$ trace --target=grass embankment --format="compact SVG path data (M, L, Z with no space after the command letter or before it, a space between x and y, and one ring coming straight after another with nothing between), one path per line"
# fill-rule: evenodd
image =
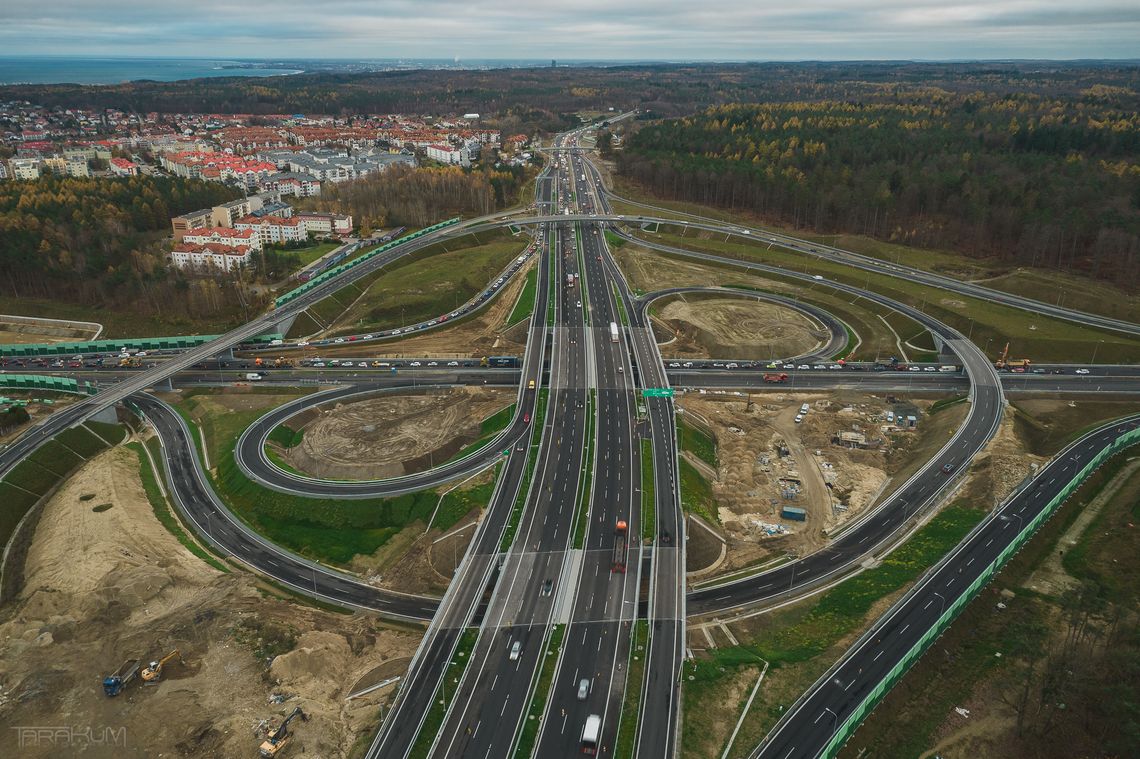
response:
M531 481L537 464L538 448L545 422L549 389L541 387L537 400L536 411L532 419L532 432L530 440L530 449L524 474L518 493L509 518L501 539L500 551L507 551L513 542L521 520L523 508L526 502Z
M435 697L409 753L409 759L426 759L437 734L441 728L448 709L455 696L468 664L478 636L478 628L467 628L461 635L441 682L436 691Z
M398 259L382 269L345 286L312 306L310 310L332 334L351 334L363 331L390 329L429 320L454 310L485 289L511 261L525 249L525 242L503 232L469 236L455 240L438 243ZM289 335L307 334L296 323Z
M684 458L679 458L678 462L679 470L681 494L681 502L683 510L698 516L710 524L718 524L720 520L717 504L710 484L704 476L690 463Z
M638 620L635 624L632 638L630 658L628 662L626 684L616 743L613 754L614 759L633 759L636 746L637 729L643 686L646 653L649 642L650 632L647 620Z
M303 248L288 250L280 250L275 252L289 254L297 256L301 266L307 266L338 247L340 247L341 243L335 242L322 242Z
M37 450L14 467L0 483L0 547L7 543L21 519L39 500L90 458L108 448L107 443L83 424L63 431L45 443ZM96 423L99 435L116 444L123 439L126 431L118 425Z
M986 301L969 297L887 275L857 271L840 263L820 259L777 247L765 248L749 242L696 237L667 226L662 232L646 235L651 239L676 247L769 264L810 274L819 274L836 281L871 290L917 308L970 336L975 343L994 352L1005 342L1011 342L1018 356L1027 356L1039 362L1048 361L1075 362L1092 359L1092 346L1099 346L1096 356L1103 362L1133 362L1140 353L1140 341L1112 332L1105 332ZM816 283L819 288L826 288L826 282Z
M534 749L550 689L555 673L565 631L565 625L553 624L545 649L545 654L540 663L538 678L528 711L513 755L517 759L529 759Z
M1071 404L1054 399L1036 398L1024 398L1011 403L1015 431L1030 453L1038 455L1053 455L1086 432L1112 419L1140 412L1140 402L1134 399L1114 400L1099 398L1094 400L1078 399Z
M512 326L521 321L532 314L535 306L538 266L534 265L527 273L524 286L507 321L507 326Z
M586 533L589 520L589 510L595 454L595 440L596 420L595 416L596 398L596 389L591 389L587 395L585 445L582 462L582 474L579 480L581 484L578 497L577 514L575 518L573 547L578 550L584 547Z
M898 592L954 547L986 513L958 502L946 508L874 568L855 575L810 601L747 621L736 634L742 645L708 651L707 655L686 664L686 685L684 691L684 715L689 716L683 724L682 741L686 754L703 755L714 749L718 755L724 745L711 746L700 716L706 714L725 694L723 689L742 667L754 667L761 659L771 663L770 675L785 682L783 695L800 693L824 671L841 651L845 641L871 621L876 604ZM742 746L755 745L777 720L786 704L779 690L761 692L744 722L738 741ZM786 667L791 670L787 675L778 671Z
M689 422L682 416L678 425L678 440L681 450L689 452L705 463L715 471L718 467L717 444L711 435Z
M253 313L244 316L236 307L231 312L216 316L207 316L200 318L177 318L166 315L149 315L133 312L128 307L113 309L105 307L85 306L51 299L23 298L0 296L0 313L67 320L98 322L105 327L98 339L139 338L159 336L210 334L220 334L257 315Z
M138 458L140 467L140 476L146 496L156 518L186 549L212 567L227 574L230 570L188 535L175 515L162 489L159 487L155 472L141 443L131 442L125 446L135 452ZM162 466L162 450L157 438L152 438L147 445L157 466Z
M357 554L372 555L405 527L417 521L426 524L439 501L439 491L427 490L394 497L357 500L309 498L273 491L251 482L241 471L234 460L233 450L240 433L268 409L299 395L269 395L258 408L239 410L220 403L207 391L192 391L174 406L191 425L192 434L197 440L199 424L204 431L212 469L210 473L214 488L236 515L260 533L281 546L304 556L335 565L346 566ZM434 522L436 529L447 530L466 512L455 514L456 509L441 509Z
M641 501L640 505L641 523L641 533L644 540L652 541L656 528L656 505L654 471L653 443L648 439L641 439Z
M479 438L457 451L447 462L454 461L477 452L485 447L509 425L515 410L515 404L512 403L484 419L481 423Z
M839 754L846 758L887 753L900 757L920 757L933 750L956 756L967 744L972 755L1020 758L1097 755L1122 756L1134 754L1136 729L1140 724L1133 706L1140 695L1140 633L1134 613L1140 591L1140 535L1133 526L1140 515L1140 471L1122 472L1135 447L1106 462L1008 562L978 600L967 606L937 642L896 685ZM1082 529L1074 524L1103 492L1101 510ZM985 711L975 719L963 720L953 710L957 705ZM1001 599L1001 590L1014 591L1015 597ZM996 608L998 599L1006 604L1004 611Z
M676 213L649 214L671 217L684 213L749 225L766 230L836 247L890 262L966 280L976 280L984 286L1046 302L1134 322L1140 322L1140 298L1108 282L1046 269L1016 268L993 258L974 258L943 250L919 248L852 234L820 235L768 224L749 214L734 212L690 202L665 200L653 197L637 184L615 176L615 190L622 196L671 210ZM648 214L647 210L616 200L613 205L616 213Z

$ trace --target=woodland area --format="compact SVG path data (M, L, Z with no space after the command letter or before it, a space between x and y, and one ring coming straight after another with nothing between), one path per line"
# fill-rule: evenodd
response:
M821 233L850 232L925 247L951 248L973 257L998 257L1015 264L1082 272L1133 288L1140 284L1140 95L1131 87L1093 85L1073 95L956 93L929 86L892 86L861 102L834 100L714 106L694 116L657 123L638 130L617 155L620 172L659 196L751 211L776 223Z
M226 291L234 286L226 280L187 280L166 264L171 216L236 199L240 192L223 184L181 179L139 176L127 178L66 178L49 176L32 181L9 181L0 184L0 295L18 298L45 298L86 306L127 307L135 313L180 318L214 317L233 309L241 299Z
M321 196L309 202L320 209L351 214L364 231L386 226L402 226L423 227L457 215L470 217L488 214L517 202L520 190L529 177L527 171L520 166L500 169L464 170L457 167L433 168L414 168L406 166L394 166L385 172L347 183L326 185Z

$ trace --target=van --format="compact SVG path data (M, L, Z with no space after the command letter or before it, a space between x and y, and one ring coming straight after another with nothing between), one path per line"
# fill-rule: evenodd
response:
M800 415L806 415L809 411L809 403L803 403L800 408Z

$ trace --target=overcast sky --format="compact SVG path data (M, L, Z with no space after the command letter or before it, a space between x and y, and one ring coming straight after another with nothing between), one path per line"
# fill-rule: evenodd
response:
M1140 0L683 0L464 0L271 0L267 2L237 2L214 0L0 0L0 55L179 56L233 58L391 58L395 57L686 60L919 59L997 58L1140 58Z

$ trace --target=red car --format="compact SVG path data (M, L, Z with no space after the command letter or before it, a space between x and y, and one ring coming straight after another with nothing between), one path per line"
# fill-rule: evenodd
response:
M524 423L529 423L530 421L530 416L529 412L524 414Z

